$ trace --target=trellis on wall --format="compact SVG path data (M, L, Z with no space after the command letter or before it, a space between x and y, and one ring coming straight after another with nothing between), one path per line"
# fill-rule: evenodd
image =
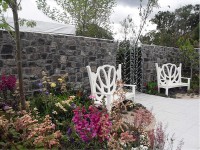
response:
M132 46L130 43L130 41L122 41L124 42L120 42L119 45L117 53L116 64L122 64L122 78L125 83L130 84L135 84L138 91L141 91L142 89L142 76L141 55L141 48L137 46Z
M131 83L136 85L137 86L137 90L139 91L142 91L143 90L142 87L143 87L142 84L142 77L143 79L142 72L142 60L141 47L138 47L137 45L133 47L132 47L130 51L130 70L131 74L130 72L131 76L130 77Z
M184 76L189 77L189 74L190 68L185 65L184 66L184 61L181 61L180 56L181 55L179 49L177 48L161 46L153 45L148 45L142 44L141 47L137 46L131 46L130 42L128 41L122 41L118 46L117 56L116 60L117 60L116 64L122 64L122 78L125 83L129 84L133 84L137 85L137 90L143 92L145 91L145 87L144 85L149 82L156 82L156 70L155 63L158 63L159 65L164 64L169 62L172 63L177 64L182 63L183 65L183 72ZM198 81L199 75L198 77L199 71L199 65L194 68L193 73L197 79L193 82L197 83L199 80ZM200 55L198 48L197 51Z

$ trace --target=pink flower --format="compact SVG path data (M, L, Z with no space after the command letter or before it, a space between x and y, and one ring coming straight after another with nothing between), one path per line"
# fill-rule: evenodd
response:
M108 139L111 128L111 123L109 120L109 115L106 113L97 109L96 107L91 105L88 110L88 112L83 106L82 108L78 107L74 110L74 116L72 120L74 123L76 131L79 135L83 141L87 142L92 140L93 138L97 138L100 140L98 141L103 141L107 139Z
M136 141L136 137L135 139L133 135L131 135L127 130L126 132L122 132L120 136L121 136L121 141L125 142L125 143L129 142L133 142Z
M90 95L89 98L93 100L97 99L96 98L96 96L92 95Z

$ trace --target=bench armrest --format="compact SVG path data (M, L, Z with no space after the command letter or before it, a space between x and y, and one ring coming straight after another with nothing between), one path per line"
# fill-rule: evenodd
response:
M190 83L191 78L181 77L181 79L186 79L188 84Z
M192 78L182 77L180 78L185 79L190 79Z
M135 93L135 89L136 85L134 85L124 84L124 86L131 87L132 87L132 92Z

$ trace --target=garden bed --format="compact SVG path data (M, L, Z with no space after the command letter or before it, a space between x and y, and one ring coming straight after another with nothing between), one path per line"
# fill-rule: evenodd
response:
M113 105L112 111L108 112L105 106L98 107L94 105L95 97L89 95L80 90L76 91L72 90L66 88L66 82L64 82L64 77L57 78L57 81L51 81L44 72L41 82L37 83L39 90L31 97L26 102L26 110L21 110L17 93L14 95L12 94L15 84L12 84L12 91L8 88L7 79L2 82L4 86L3 91L5 97L1 99L0 110L0 149L68 149L72 150L81 149L100 149L119 150L128 149L139 150L153 149L157 147L161 150L163 149L167 139L166 135L161 123L157 124L155 118L150 111L146 109L143 105L134 103L129 100L116 101ZM11 104L10 102L10 98L14 98ZM11 94L10 97L4 93Z

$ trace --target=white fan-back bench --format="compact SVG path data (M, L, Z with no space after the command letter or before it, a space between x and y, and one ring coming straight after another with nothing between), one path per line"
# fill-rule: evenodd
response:
M168 64L163 64L160 68L156 62L155 64L156 66L157 76L158 92L160 92L160 88L165 88L165 95L169 96L168 95L168 89L172 88L179 87L187 86L188 91L190 88L190 78L186 78L181 76L181 70L182 66L181 62L178 68L175 64L167 63ZM182 82L182 79L187 79L187 82Z
M105 104L109 112L111 110L113 101L117 100L119 98L113 93L115 93L117 86L116 81L121 80L121 64L119 64L117 71L116 68L113 66L109 65L105 65L98 67L96 73L91 71L91 67L89 66L86 67L88 72L90 85L91 89L91 94L93 97L94 95L96 100L95 103L97 105L102 105L102 101L105 96ZM130 99L134 100L135 98L135 85L130 85L124 84L124 86L128 86L132 87L132 91L125 94L126 98L126 99Z

